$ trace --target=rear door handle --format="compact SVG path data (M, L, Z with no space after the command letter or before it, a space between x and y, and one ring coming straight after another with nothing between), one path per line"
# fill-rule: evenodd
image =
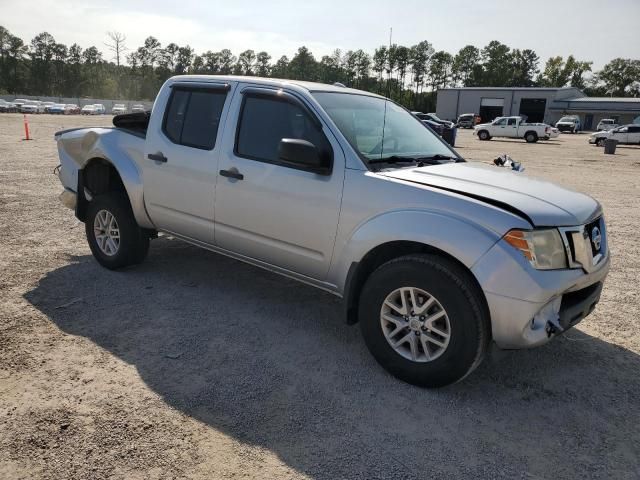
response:
M148 159L159 162L165 163L169 160L160 152L156 154L149 154L147 155Z
M243 180L244 177L243 174L239 173L237 169L233 168L230 170L221 170L219 171L220 175L225 177L232 178L239 180Z

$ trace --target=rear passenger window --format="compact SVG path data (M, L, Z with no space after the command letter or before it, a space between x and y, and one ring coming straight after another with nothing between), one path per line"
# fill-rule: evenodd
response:
M226 91L200 89L174 88L167 107L163 128L164 133L172 142L191 147L210 150L214 148L220 120L226 97Z
M272 163L279 163L278 149L280 141L284 138L302 139L310 142L316 146L320 154L330 154L331 150L330 144L322 132L316 127L307 113L300 107L285 100L267 97L255 96L245 96L237 133L236 148L236 153L240 156Z

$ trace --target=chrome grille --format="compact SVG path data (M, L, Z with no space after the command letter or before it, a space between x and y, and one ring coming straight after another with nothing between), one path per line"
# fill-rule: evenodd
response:
M569 262L569 268L581 268L588 272L592 271L607 256L607 237L605 227L604 219L601 217L584 225L573 227L560 227L559 230L561 234Z

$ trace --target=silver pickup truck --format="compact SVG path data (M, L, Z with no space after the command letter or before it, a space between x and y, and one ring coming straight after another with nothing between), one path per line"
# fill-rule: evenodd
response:
M595 308L610 265L602 206L589 196L504 168L467 162L404 108L380 96L336 85L231 76L182 76L169 79L160 90L151 112L114 117L115 128L82 128L55 133L61 164L58 173L64 188L61 199L85 225L88 243L98 263L111 270L141 262L160 231L193 244L282 274L342 297L346 322L359 323L368 349L385 369L407 382L428 387L442 386L462 379L479 365L492 340L501 348L515 349L541 345L576 324Z

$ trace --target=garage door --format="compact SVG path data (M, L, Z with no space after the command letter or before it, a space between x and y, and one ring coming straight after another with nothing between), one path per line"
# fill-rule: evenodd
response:
M481 101L481 106L494 107L503 107L504 105L504 98L482 98Z
M504 98L482 98L481 101L479 114L483 123L490 122L497 117L503 116Z

